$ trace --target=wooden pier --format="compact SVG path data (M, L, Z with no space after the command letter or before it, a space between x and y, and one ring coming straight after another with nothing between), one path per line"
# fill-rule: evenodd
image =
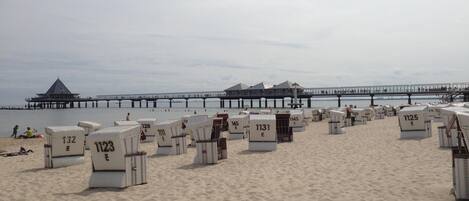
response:
M341 99L344 97L370 97L370 105L374 105L375 97L380 97L407 96L408 100L408 104L412 104L412 96L439 96L451 102L457 98L462 97L465 102L469 102L469 82L397 85L362 86L344 87L306 88L287 81L274 86L268 86L263 83L258 84L250 87L243 84L238 84L223 91L182 92L174 93L123 94L105 95L98 95L94 97L88 97L84 98L70 92L64 84L58 79L45 94L38 94L38 97L28 98L26 100L28 108L44 109L51 108L79 108L98 107L99 103L105 102L108 109L110 106L110 102L117 102L119 109L124 101L130 102L131 107L150 107L157 108L159 100L169 100L169 108L173 107L174 100L184 100L186 108L190 107L189 100L197 99L202 101L202 107L206 108L206 100L216 100L220 101L220 108L242 108L246 106L253 107L253 102L257 101L259 107L284 108L293 106L293 90L298 90L297 94L300 106L311 108L312 98L325 97L329 98L333 97L337 98L337 106L341 107ZM268 105L269 102L273 102L273 105ZM286 100L291 101L286 104Z

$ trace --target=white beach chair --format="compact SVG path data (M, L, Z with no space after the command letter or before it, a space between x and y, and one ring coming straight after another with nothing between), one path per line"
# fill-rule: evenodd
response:
M183 125L182 127L185 134L190 136L191 142L189 145L192 147L194 147L196 146L196 142L194 138L194 134L196 131L194 125L197 125L204 122L209 121L209 119L208 115L184 115L181 120Z
M465 108L460 106L461 105L449 105L451 106L441 108L439 111L441 120L444 126L440 126L438 131L439 135L439 143L441 148L457 147L458 145L457 134L457 128L453 127L449 125L456 114L456 113L461 112L469 112L469 108Z
M194 138L196 142L196 155L194 159L194 164L216 164L220 160L227 158L227 149L226 138L220 138L222 124L223 120L220 118L216 118L212 120L210 119L204 122L199 122L192 125L195 131L194 134Z
M158 134L157 139L158 146L156 152L157 155L176 155L183 154L187 153L186 134L182 132L181 124L181 120L169 120L171 121L166 121L158 123L155 126Z
M140 125L135 125L133 126L120 126L105 128L97 131L90 134L88 138L90 145L92 163L93 171L89 183L90 188L100 187L123 188L135 185L146 184L147 166L147 155L145 152L139 151L140 139Z
M368 111L363 108L353 108L352 111L352 116L354 117L355 121L354 120L353 125L366 125L368 120L367 112Z
M293 132L301 132L305 131L305 127L306 125L304 121L304 114L302 110L291 110L289 111L290 115L290 122L289 120L290 127L292 127Z
M76 126L63 126L59 127L49 127L45 128L45 134L46 142L44 145L44 156L45 168L55 168L69 166L82 163L84 162L84 153L85 131L83 128Z
M276 150L277 146L276 118L275 115L250 115L250 123L249 146L249 151L272 151Z
M374 108L375 112L375 119L385 119L386 114L385 111L384 107L380 106Z
M391 117L394 116L394 112L393 107L389 105L385 105L383 108L385 112L385 114L387 117Z
M229 127L229 138L230 140L239 139L243 139L247 136L249 128L249 115L233 115L228 118Z
M148 118L146 119L138 119L137 121L141 126L141 142L146 143L150 142L154 142L156 137L157 132L156 131L155 125L157 122L158 121L154 118Z
M364 116L365 116L367 121L373 121L375 119L376 113L375 115L375 110L373 108L367 107L368 108L364 108Z
M427 106L414 106L412 107L407 107L399 111L398 115L399 121L399 125L401 130L400 139L417 138L424 138L432 136L432 121L428 119L425 115L425 113Z
M452 171L453 175L453 181L454 193L456 200L469 200L469 153L467 145L468 141L469 127L469 113L465 112L455 112L457 113L452 117L455 118L448 127L456 127L458 136L457 138L461 145L453 148L452 151L453 167Z
M313 109L312 112L312 120L313 122L317 122L322 121L322 113L320 109Z
M345 123L345 118L346 114L344 112L335 110L331 110L330 113L329 130L329 134L343 134L345 133L345 129L343 128Z

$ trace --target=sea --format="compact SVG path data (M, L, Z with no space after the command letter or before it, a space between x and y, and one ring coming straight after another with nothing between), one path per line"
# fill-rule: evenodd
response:
M142 118L155 118L160 121L179 119L184 115L201 114L213 115L219 112L226 112L230 114L236 114L243 109L238 109L236 100L232 102L232 109L224 108L220 108L220 101L206 101L206 108L202 108L202 101L198 101L194 100L189 102L189 108L185 108L185 101L173 102L172 108L169 108L169 103L164 101L158 102L157 108L152 108L153 104L149 103L149 108L147 108L145 102L142 102L142 109L137 102L135 108L131 108L130 102L123 102L122 108L118 108L117 102L115 103L111 102L110 106L108 109L105 102L101 102L97 108L90 108L92 104L88 103L88 108L83 108L84 104L82 102L82 108L66 109L19 110L0 110L0 137L9 137L15 125L19 126L19 133L23 133L28 126L35 129L40 133L44 133L44 128L50 126L64 126L75 125L80 121L91 121L100 123L105 127L113 126L113 122L119 120L124 120L129 112L131 120L136 120ZM312 108L337 107L337 99L316 99L312 98ZM370 105L370 100L361 98L342 98L341 105L353 105L359 107L365 107ZM391 99L381 98L374 101L375 105L398 105L407 104L407 99L404 97L400 99ZM440 100L433 98L414 98L412 103L418 103L422 104L438 102ZM259 101L253 100L253 110L259 109ZM267 107L273 107L274 103L270 100ZM281 105L281 101L277 100L277 110ZM246 101L244 103L247 109L250 102ZM228 100L224 105L228 108ZM264 107L264 101L262 101L262 107ZM286 105L290 101L285 101ZM306 104L305 100L302 104Z

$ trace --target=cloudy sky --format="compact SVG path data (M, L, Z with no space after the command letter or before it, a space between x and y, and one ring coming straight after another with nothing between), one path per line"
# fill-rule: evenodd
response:
M251 84L263 81L274 84L287 80L296 81L307 87L469 81L469 0L396 0L388 1L366 0L321 0L141 0L137 1L109 0L79 0L0 0L0 104L22 103L25 97L45 91L58 76L74 91L86 96L101 94L220 90L240 82Z

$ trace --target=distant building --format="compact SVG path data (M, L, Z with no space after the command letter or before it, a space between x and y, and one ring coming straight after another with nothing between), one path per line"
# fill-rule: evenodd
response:
M63 83L58 77L57 79L47 91L46 93L37 94L37 97L31 98L31 102L51 101L58 100L66 100L70 99L71 100L79 98L79 94L77 93L72 93Z
M293 96L293 91L296 86L297 91L299 96L304 93L304 88L299 85L300 84L289 82L291 81L286 81L276 85L270 85L263 82L259 83L255 85L251 86L241 83L235 85L229 88L224 90L228 97L280 97Z

